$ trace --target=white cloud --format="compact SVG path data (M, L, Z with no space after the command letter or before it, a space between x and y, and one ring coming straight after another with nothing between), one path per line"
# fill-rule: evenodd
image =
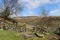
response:
M50 0L20 0L25 3L27 3L25 5L28 9L32 9L36 8L41 5L43 4L50 3Z
M21 0L25 5L25 7L27 7L29 11L26 13L31 14L35 12L31 11L32 10L36 8L45 4L55 4L59 5L60 8L60 0ZM50 12L50 13L54 14L52 13L56 13L60 11L58 10L54 10Z
M60 9L56 9L58 10L54 10L50 12L50 13L54 14L60 12Z
M49 14L54 16L59 15L60 15L60 9L55 9L57 10L50 11L50 13Z
M30 10L27 12L28 16L38 16L38 14L34 13L34 12Z
M25 3L25 5L28 9L32 9L37 8L37 7L42 5L45 4L56 4L60 3L60 0L20 0Z
M29 14L33 14L33 11L28 11L27 13Z

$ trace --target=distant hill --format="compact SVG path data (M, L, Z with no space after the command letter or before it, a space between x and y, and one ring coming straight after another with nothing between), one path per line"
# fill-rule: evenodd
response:
M13 21L10 21L5 19L5 21L2 19L0 23L0 27L3 27L5 25L5 28L7 28L8 30L20 31L20 27L23 27L24 28L24 27L27 27L27 28L31 29L33 26L36 26L36 27L43 27L43 26L46 26L50 28L53 27L54 28L60 27L60 17L52 17L50 16L50 17L46 17L46 18L45 17L39 17L39 16L31 16L31 17L30 16L27 16L27 17L16 17L16 18L13 18L13 20L15 20L18 24L16 25L16 23L13 23ZM3 22L3 25L2 25L2 22ZM44 24L44 25L41 25ZM5 22L5 24L4 23ZM1 18L0 18L1 19ZM2 20L3 20L3 21Z
M41 20L44 20L44 17L34 16L29 16L25 17L21 17L15 18L18 22L23 22L24 24L24 22L28 24L31 24L32 25L38 22L41 22ZM55 23L60 23L60 17L58 16L48 16L50 17L46 17L46 19L47 21L45 22L51 21L51 24L53 21L53 23L57 22Z

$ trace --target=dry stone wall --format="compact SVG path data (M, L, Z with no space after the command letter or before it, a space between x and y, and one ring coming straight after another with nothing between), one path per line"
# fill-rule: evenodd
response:
M16 22L9 21L5 19L1 18L0 19L0 29L7 30L16 30L18 26Z

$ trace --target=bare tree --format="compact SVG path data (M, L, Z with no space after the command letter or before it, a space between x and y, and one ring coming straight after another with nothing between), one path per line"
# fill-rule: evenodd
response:
M2 27L5 27L5 22L6 24L5 19L12 22L13 24L16 23L17 25L17 23L13 18L12 20L11 15L15 14L16 16L17 14L17 12L21 12L23 10L23 6L24 7L22 2L17 2L21 0L2 0L2 5L3 5L0 9L1 11L2 9L2 13L0 10L0 17L4 18L4 26Z
M44 17L47 17L48 16L48 12L45 7L40 8L43 10L40 11L42 11L41 15Z
M18 3L18 0L2 0L2 1L4 8L2 13L0 13L0 16L4 18L7 18L14 14L18 13L16 12L21 12L23 10L23 6L24 7L22 2Z
M43 17L42 17L41 21L42 19L42 25L45 26L46 26L47 22L48 11L43 7L42 8L42 13L41 13Z
M40 12L39 12L39 15L41 18L40 18L40 21L39 20L41 26L46 26L47 22L48 11L46 10L45 7L42 7ZM40 13L41 12L41 13Z

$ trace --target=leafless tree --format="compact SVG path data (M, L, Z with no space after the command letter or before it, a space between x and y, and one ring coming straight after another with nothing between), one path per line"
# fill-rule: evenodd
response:
M39 11L40 20L41 21L39 21L41 26L46 26L47 22L47 18L49 13L48 12L45 7L42 7L40 13Z
M3 12L0 13L0 16L4 18L12 17L10 16L14 14L16 15L17 12L21 12L23 10L23 6L24 7L22 2L17 2L20 0L2 0L3 8L4 6Z
M18 24L17 23L13 18L12 20L11 15L15 14L16 16L17 14L17 12L21 12L22 11L24 6L22 2L18 2L21 0L0 0L3 2L0 4L4 6L0 7L0 11L1 9L0 13L0 17L4 18L4 28L5 26L5 22L6 24L5 19L11 21L14 25L14 23Z
M42 11L41 15L44 17L47 17L48 16L48 12L45 7L40 8L43 10L40 11Z

